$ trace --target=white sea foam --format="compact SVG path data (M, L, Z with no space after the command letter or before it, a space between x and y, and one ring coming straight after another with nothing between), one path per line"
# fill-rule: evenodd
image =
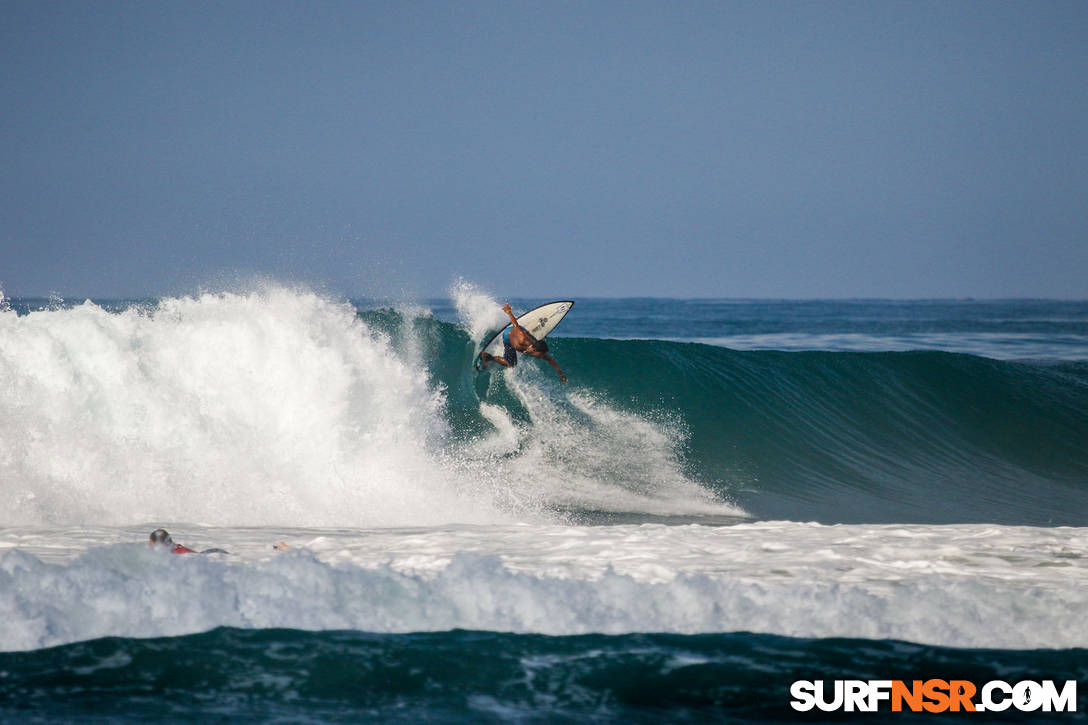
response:
M0 594L0 650L31 649L107 635L139 637L193 633L224 625L248 628L353 629L377 632L435 631L456 628L552 634L651 632L688 633L750 631L809 637L893 638L947 646L1017 648L1087 646L1088 530L985 526L827 526L782 522L764 522L723 527L643 525L576 527L552 525L457 526L356 531L184 528L172 532L184 544L224 546L235 554L174 556L121 540L145 539L147 531L134 529L0 529ZM275 554L269 547L273 537L284 537L296 548Z
M0 467L0 481L10 504L0 516L5 523L84 523L178 520L243 524L365 525L374 523L503 520L485 498L468 501L451 493L450 472L433 456L447 436L440 391L430 388L424 371L403 362L386 338L361 324L352 307L307 292L273 287L244 294L213 294L160 301L156 309L111 313L89 302L73 308L0 316Z
M636 511L659 515L745 515L742 509L720 500L684 475L678 451L687 433L679 420L654 420L615 409L588 392L575 390L564 396L555 394L559 386L550 367L541 366L524 370L504 372L505 382L530 414L532 436L526 436L519 460L523 467L535 474L518 484L525 490L532 490L532 498L557 505L589 510L616 512Z

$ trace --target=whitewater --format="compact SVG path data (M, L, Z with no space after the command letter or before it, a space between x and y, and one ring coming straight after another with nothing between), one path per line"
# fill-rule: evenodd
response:
M1088 367L1088 312L1083 304L1004 302L969 310L958 304L582 301L550 342L571 383L563 386L548 367L526 359L515 369L478 375L470 368L474 350L503 321L502 300L462 281L445 300L426 304L350 302L281 284L131 303L4 301L0 316L0 653L84 657L83 641L120 638L87 666L126 672L145 638L227 637L211 643L268 674L279 665L253 663L234 631L286 630L271 647L285 647L303 634L352 632L381 637L428 634L470 652L459 630L495 634L480 656L526 647L518 668L580 636L615 635L620 659L663 651L682 662L686 649L749 647L748 636L787 637L785 650L845 638L871 643L1002 651L1066 650L1071 658L1088 645ZM536 699L510 715L505 691L455 705L452 716L518 717L549 711ZM191 548L223 547L229 554L172 556L146 546L148 532L161 526ZM646 635L713 636L679 643L621 639ZM340 711L271 709L263 715L308 716ZM31 687L0 684L0 703ZM839 661L821 650L809 655L810 667ZM447 693L460 687L452 675L438 687ZM781 653L759 667L780 668ZM911 658L887 653L898 668Z
M1049 530L987 526L923 527L824 526L786 522L765 522L721 527L652 524L586 527L529 524L356 530L231 529L185 526L189 543L226 547L232 555L172 558L138 543L147 528L5 529L0 545L12 549L0 558L1 640L7 649L33 649L104 636L146 637L183 635L219 627L337 630L400 633L461 629L549 635L750 632L806 637L855 637L902 640L959 647L1022 648L1083 647L1088 638L1085 620L1088 537L1084 530ZM272 551L271 538L284 538L293 550Z

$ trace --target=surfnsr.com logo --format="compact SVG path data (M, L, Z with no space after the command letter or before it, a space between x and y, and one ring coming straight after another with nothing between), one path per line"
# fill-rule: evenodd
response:
M1027 680L1012 684L998 680L990 681L979 687L970 681L930 679L907 682L900 680L837 680L826 683L822 680L793 682L790 689L792 709L804 712L817 708L822 711L873 712L882 710L938 713L952 711L1002 712L1011 708L1024 712L1076 712L1077 682L1069 679L1060 685L1049 679L1039 682Z

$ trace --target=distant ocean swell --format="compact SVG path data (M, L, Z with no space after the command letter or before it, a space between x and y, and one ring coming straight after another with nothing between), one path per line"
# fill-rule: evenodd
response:
M26 653L0 653L0 713L8 721L96 718L115 718L171 721L213 718L218 711L233 721L349 719L388 722L668 722L703 721L758 722L795 720L800 714L789 708L789 683L833 672L839 679L927 679L937 676L978 682L1052 679L1058 681L1088 679L1085 650L960 650L887 641L839 639L812 640L750 634L581 636L559 637L464 631L394 635L341 632L224 629L169 639L102 639ZM940 721L978 720L978 713L943 713ZM1088 691L1078 689L1078 712L1088 707ZM896 720L915 721L933 716L895 713ZM872 720L861 713L840 715L852 722ZM1013 712L1008 718L1023 721L1026 714Z

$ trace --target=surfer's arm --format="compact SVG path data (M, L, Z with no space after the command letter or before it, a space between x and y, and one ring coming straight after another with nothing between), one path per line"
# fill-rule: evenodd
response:
M560 382L567 382L567 378L563 372L555 359L549 355L545 354L543 357L557 372L559 376Z
M509 303L505 303L502 309L508 314L514 328L521 329L515 316L513 315L511 307Z

